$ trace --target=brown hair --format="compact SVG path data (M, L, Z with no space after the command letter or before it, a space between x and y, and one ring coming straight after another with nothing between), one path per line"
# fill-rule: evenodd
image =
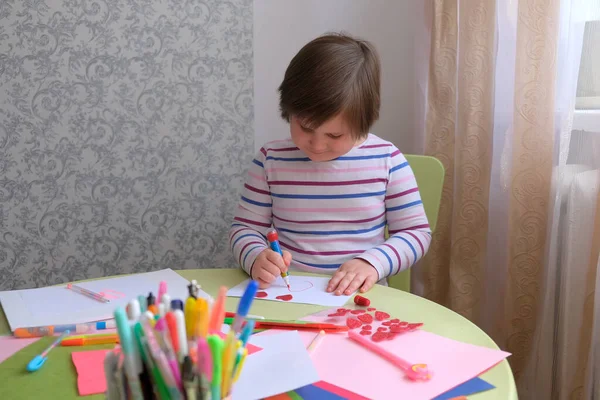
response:
M282 118L289 122L292 115L298 118L308 127L314 129L341 112L350 126L354 138L360 138L366 136L374 122L379 118L380 102L380 61L375 47L367 41L354 38L344 34L327 34L313 40L304 46L291 61L285 73L283 81L279 87L280 99L280 109Z

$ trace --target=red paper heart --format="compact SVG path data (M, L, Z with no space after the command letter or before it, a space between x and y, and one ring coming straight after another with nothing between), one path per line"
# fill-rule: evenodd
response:
M373 322L373 317L369 314L362 314L357 317L357 319L366 324L369 324Z
M386 321L381 324L384 326L391 326L392 322L391 324L391 321Z
M390 332L397 333L402 333L406 331L407 329L407 328L396 325L390 327Z
M369 307L368 309L367 307L367 311L374 311L377 309L373 307Z
M422 326L424 324L422 323L411 323L410 325L409 323L407 329L411 331L415 330Z
M356 309L358 310L352 310L351 313L356 315L359 314L365 313L367 311L360 309Z
M379 332L386 332L387 330L387 328L382 326L383 327L378 327L377 330Z
M363 325L362 329L365 330L371 330L372 328L372 326L370 325Z
M346 320L346 324L350 329L354 329L362 326L362 324L358 319L354 318L349 318Z
M375 314L375 319L377 319L379 321L383 321L390 317L390 316L388 313L380 311L376 311Z
M396 318L394 319L389 320L393 323L399 323L400 321L400 320Z
M372 340L376 342L379 342L387 338L387 333L381 332L375 332L371 337Z
M361 330L360 333L362 335L370 335L372 332L369 330Z

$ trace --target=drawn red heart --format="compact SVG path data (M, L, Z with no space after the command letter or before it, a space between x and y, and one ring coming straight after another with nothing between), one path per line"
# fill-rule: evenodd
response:
M291 294L288 294L284 295L278 296L275 298L284 301L289 301L293 299L293 296Z
M377 319L379 321L383 321L389 318L390 316L389 314L381 311L376 311L375 314L375 319Z
M354 318L349 318L346 320L346 324L350 329L354 329L362 326L362 324L358 319Z
M264 298L268 296L269 295L265 292L263 291L258 291L255 295L256 298Z
M373 317L369 314L362 314L357 317L357 319L366 324L369 324L373 322Z

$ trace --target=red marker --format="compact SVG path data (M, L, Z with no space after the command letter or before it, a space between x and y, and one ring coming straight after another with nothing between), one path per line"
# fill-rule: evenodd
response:
M267 239L269 242L270 248L274 251L278 253L283 257L283 256L278 240L278 235L277 231L273 228L267 232ZM282 272L281 275L289 290L291 291L289 276L289 272Z

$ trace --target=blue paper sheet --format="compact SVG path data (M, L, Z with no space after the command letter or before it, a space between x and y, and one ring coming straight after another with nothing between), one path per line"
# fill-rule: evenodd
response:
M496 387L486 381L478 377L476 377L434 398L433 400L448 400L457 397L462 396L466 396L477 393L489 390Z
M308 385L295 390L295 393L299 395L302 399L319 400L344 400L344 398L339 396L338 395L323 389L313 384L314 385Z

